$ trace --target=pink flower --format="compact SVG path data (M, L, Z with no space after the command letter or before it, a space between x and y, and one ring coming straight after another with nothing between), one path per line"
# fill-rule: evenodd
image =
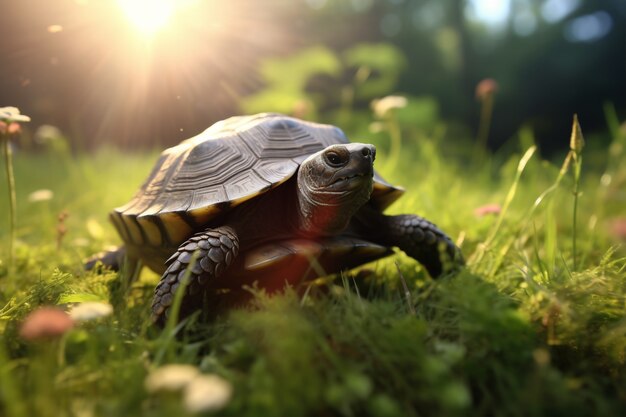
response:
M478 217L481 217L492 214L495 215L499 214L501 211L501 206L498 204L488 204L479 207L474 210L474 214Z
M620 218L616 218L612 220L609 224L609 230L611 234L617 238L622 240L626 240L626 218L622 217Z
M482 101L496 93L499 87L497 82L491 78L487 78L482 80L477 84L475 92L476 98Z
M20 133L21 129L21 127L19 123L13 122L7 123L3 121L0 121L0 135L11 135L15 134Z
M74 326L74 322L67 313L60 309L52 307L42 307L33 311L27 316L22 324L20 331L20 335L24 340L33 341L54 339L59 337L68 331Z

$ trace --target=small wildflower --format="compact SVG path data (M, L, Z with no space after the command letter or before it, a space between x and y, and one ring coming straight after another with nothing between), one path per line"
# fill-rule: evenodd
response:
M626 218L616 218L612 220L609 224L609 230L612 235L617 238L626 241Z
M15 181L13 172L12 155L11 147L9 141L9 136L20 133L20 127L18 122L29 122L31 118L25 115L21 115L19 109L15 107L2 107L0 110L0 143L3 148L4 159L9 196L9 217L10 221L9 238L9 265L13 265L13 249L16 233L17 215L16 202Z
M15 122L28 122L32 119L28 116L20 114L20 110L18 108L9 106L10 107L4 107L0 108L0 120L8 124Z
M392 95L381 98L373 100L371 104L373 110L376 116L381 118L385 117L388 112L394 109L398 109L406 107L408 102L406 98L402 96Z
M19 123L13 122L7 123L3 121L0 121L0 135L15 135L20 133L21 131L21 127Z
M478 207L474 211L475 216L480 217L481 217L492 214L495 215L500 214L501 210L501 206L498 204L489 204Z
M216 411L226 407L232 396L233 388L230 382L216 375L202 375L192 380L186 387L184 393L184 405L189 412L198 413L203 412Z
M369 126L369 132L375 134L383 132L385 129L384 123L379 121L375 121L377 122L372 122Z
M73 307L69 312L71 318L78 322L85 321L93 320L111 315L113 311L113 308L110 304L102 302L84 302L86 303L81 303Z
M475 92L476 98L482 101L493 96L497 92L499 87L497 82L491 78L487 78L482 80L477 84Z
M154 393L162 391L180 391L185 387L195 378L199 376L199 372L197 368L191 365L177 364L170 364L159 368L151 372L145 379L144 386L149 393Z
M22 324L19 335L24 339L30 341L45 340L57 338L63 335L74 326L74 322L70 316L62 310L52 307L41 307L28 315Z
M57 248L60 248L62 243L63 239L67 233L67 227L65 223L65 221L69 215L66 211L62 211L58 216L58 221L56 229L57 235Z
M45 124L38 127L35 132L33 137L35 142L41 144L52 142L59 139L59 138L63 138L63 134L61 130L55 126L47 124Z
M29 202L34 203L39 202L48 201L52 199L54 195L52 190L46 189L41 189L33 192L29 194L28 199Z

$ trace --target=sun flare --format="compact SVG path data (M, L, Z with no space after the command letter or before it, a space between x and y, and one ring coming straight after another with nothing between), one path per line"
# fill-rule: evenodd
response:
M167 25L175 9L175 0L118 0L119 4L126 16L138 31L145 35L152 35Z

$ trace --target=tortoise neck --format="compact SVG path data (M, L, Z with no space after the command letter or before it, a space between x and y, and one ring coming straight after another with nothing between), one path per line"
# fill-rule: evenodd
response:
M341 205L323 204L318 201L313 200L310 196L303 192L298 187L298 191L296 203L294 221L298 234L307 237L328 236L337 234L343 231L349 222L350 216L347 216Z
M296 206L293 211L292 221L294 222L297 234L307 238L337 235L346 229L352 217L364 202L360 199L344 198L338 198L337 193L331 192L325 192L318 190L313 190L307 186L306 182L299 179L297 185L295 204Z

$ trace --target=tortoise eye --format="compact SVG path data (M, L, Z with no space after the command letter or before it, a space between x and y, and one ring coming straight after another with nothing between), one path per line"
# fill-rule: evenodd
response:
M332 152L327 152L325 155L326 159L329 164L330 165L334 167L340 167L346 164L347 162L346 158L339 154L331 151Z

